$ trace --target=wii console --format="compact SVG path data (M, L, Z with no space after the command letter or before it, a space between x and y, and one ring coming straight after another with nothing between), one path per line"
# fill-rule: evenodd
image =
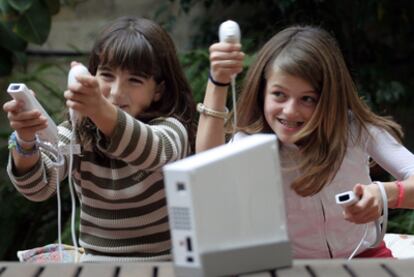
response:
M165 166L163 170L165 177L166 191L173 246L174 263L177 276L199 277L229 275L267 270L292 265L291 249L287 234L284 200L278 155L278 145L275 135L257 134L198 154Z
M47 117L48 127L44 129L37 132L37 134L40 140L54 144L57 144L58 140L58 130L56 125L54 122L38 101L35 96L31 93L25 84L21 83L11 83L8 87L7 91L15 100L19 100L25 103L23 109L26 111L35 109L41 112L43 116Z

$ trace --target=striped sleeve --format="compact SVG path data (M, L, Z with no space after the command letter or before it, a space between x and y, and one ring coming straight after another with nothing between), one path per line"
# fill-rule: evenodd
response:
M105 138L101 135L98 135L98 146L101 151L117 159L122 160L130 165L135 167L140 170L155 170L170 162L183 158L188 154L189 148L187 131L182 123L176 119L171 117L167 118L158 118L152 121L148 124L143 123L124 112L119 110L118 113L118 123L111 138Z
M41 148L41 157L34 167L27 173L21 176L15 175L14 163L10 152L7 167L7 172L11 181L18 191L25 197L30 200L38 202L46 200L55 194L56 190L56 184L61 182L67 176L66 163L66 158L63 166L56 168L53 164L55 161L55 157ZM69 142L68 137L70 139L71 131L66 122L58 126L59 138L59 146L65 145Z

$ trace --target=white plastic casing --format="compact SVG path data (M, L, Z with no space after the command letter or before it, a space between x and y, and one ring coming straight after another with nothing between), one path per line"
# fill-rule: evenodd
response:
M24 111L34 110L35 109L41 112L43 116L47 117L48 127L42 130L37 132L37 134L40 140L52 143L53 144L57 144L58 140L58 131L57 126L35 97L30 91L24 83L11 83L8 88L7 91L15 100L19 100L25 103L23 107Z
M336 203L345 207L349 206L357 202L358 200L358 199L354 193L353 191L345 191L347 192L340 193L335 195Z
M78 81L76 79L77 76L86 75L90 75L89 71L88 70L84 65L80 64L77 64L71 68L68 74L68 80L67 85L68 87L74 84L78 83ZM81 116L77 113L71 109L69 109L69 111L72 122L76 122L80 120L81 118Z
M239 26L236 22L231 20L227 20L220 25L219 30L219 38L220 42L236 43L240 43L241 34Z
M252 247L288 241L286 226L284 198L279 163L276 137L272 135L258 134L201 153L167 165L163 169L164 174L173 246L174 262L177 267L194 270L198 268L212 266L204 264L202 256L206 253L219 252L248 247ZM259 249L254 254L257 259L263 255ZM201 276L192 271L185 276ZM278 258L271 258L274 267L278 262ZM251 265L247 261L245 266L253 268L259 264ZM233 256L233 263L238 264L239 260ZM282 254L289 258L289 250ZM220 266L216 264L214 268L218 271ZM238 270L242 267L239 263Z

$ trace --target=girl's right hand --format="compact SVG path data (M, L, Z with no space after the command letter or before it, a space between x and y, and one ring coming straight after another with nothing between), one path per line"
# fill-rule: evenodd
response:
M243 70L243 62L245 54L241 50L241 44L237 43L232 43L220 42L214 44L210 46L209 50L210 54L210 73L213 79L218 82L223 83L228 83L231 81L231 77L239 73Z
M19 138L25 141L34 141L36 132L46 128L47 126L47 118L42 115L40 111L37 110L23 111L24 103L13 99L3 104L3 109L7 114L10 126L17 132Z

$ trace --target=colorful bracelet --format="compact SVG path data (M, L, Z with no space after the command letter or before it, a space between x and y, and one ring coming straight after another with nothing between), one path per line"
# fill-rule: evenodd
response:
M198 103L197 106L197 111L202 114L216 118L227 120L228 118L229 111L226 106L224 112L222 112L211 109L207 107L202 103Z
M395 183L396 183L398 190L398 195L396 205L395 207L398 208L400 208L402 204L404 198L405 190L404 192L404 187L402 181L397 180Z
M14 148L16 149L17 153L18 153L23 156L30 156L34 155L37 151L38 149L38 145L37 140L33 141L34 143L31 149L26 149L21 146L19 142L20 139L15 131L10 135L8 142L8 149L10 150Z
M208 79L216 86L222 87L226 87L230 85L230 81L229 83L222 83L215 80L213 78L210 71L209 72Z

